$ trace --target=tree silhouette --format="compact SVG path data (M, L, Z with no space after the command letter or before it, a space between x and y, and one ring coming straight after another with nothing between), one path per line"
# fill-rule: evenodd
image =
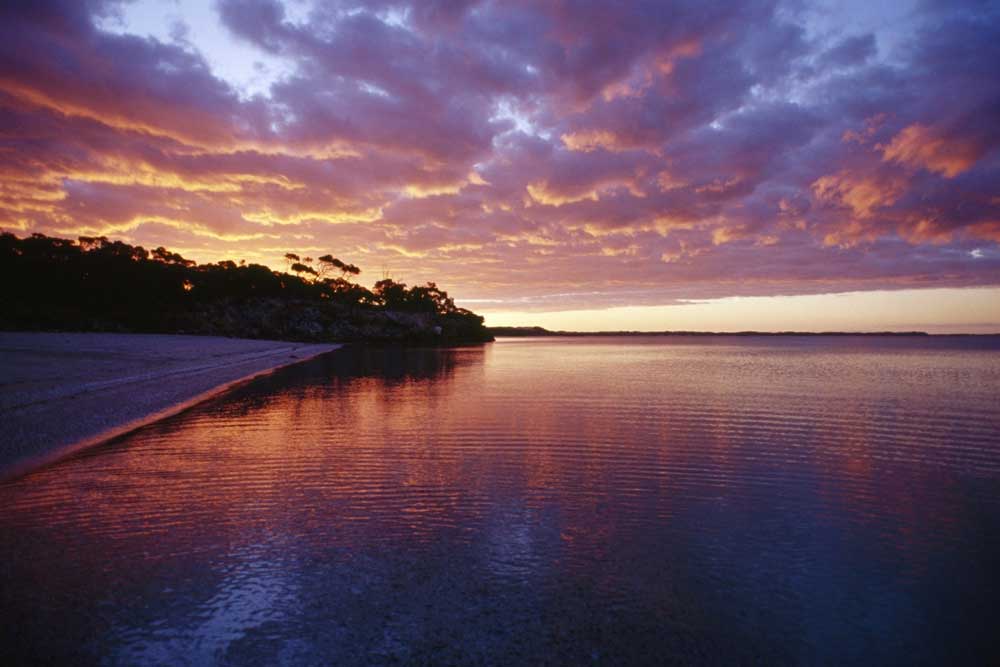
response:
M194 261L183 258L180 254L171 252L161 246L153 250L150 254L152 259L169 264L175 264L189 267L195 265Z
M320 273L324 278L328 274L334 271L340 271L342 278L346 279L348 275L352 275L356 276L360 274L361 270L355 265L346 263L337 258L335 258L329 253L318 258L320 263Z
M328 254L318 258L315 269L311 259L291 252L284 254L290 273L274 271L263 265L226 260L200 265L160 246L151 251L104 237L81 237L76 241L33 234L22 239L5 232L0 237L0 329L50 329L209 333L249 337L298 338L317 340L408 336L430 340L484 340L489 338L479 316L456 307L453 300L434 283L413 287L384 278L371 290L350 280L361 270ZM405 325L385 311L422 313L428 316Z
M297 274L301 276L302 274L311 275L315 277L319 277L317 271L311 267L305 264L301 263L293 263L291 266L291 270Z

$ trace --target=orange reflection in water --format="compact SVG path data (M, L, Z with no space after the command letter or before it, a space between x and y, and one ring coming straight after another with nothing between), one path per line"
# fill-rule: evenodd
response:
M994 351L927 348L896 342L754 339L601 339L581 341L515 341L459 350L348 350L259 380L177 416L0 488L8 603L22 610L19 633L36 638L42 625L69 624L65 642L101 632L115 657L139 660L198 644L219 652L266 631L329 652L375 650L361 627L380 627L406 645L453 625L452 610L464 610L466 631L482 640L496 614L543 654L551 636L606 622L624 639L642 632L669 647L682 635L661 632L682 618L694 644L785 657L789 644L815 658L873 656L892 657L902 644L880 642L886 632L925 627L936 604L969 626L970 616L933 583L946 574L966 601L982 599L989 558L980 537L998 518L987 492L1000 476L997 391L1000 361ZM593 633L582 643L633 655L623 640ZM875 619L867 630L852 625L862 612ZM66 601L46 611L42 599ZM93 621L72 620L89 608Z

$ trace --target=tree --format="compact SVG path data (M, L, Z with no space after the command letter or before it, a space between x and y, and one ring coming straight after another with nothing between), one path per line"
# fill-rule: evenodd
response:
M450 298L446 292L437 287L436 283L432 282L428 282L425 286L411 288L411 300L422 305L421 309L432 310L437 313L442 314L452 313L456 311L456 307L452 298Z
M436 283L430 282L423 286L416 286L408 288L405 283L398 283L389 278L374 283L374 294L379 304L390 310L400 310L414 312L434 313L443 315L458 312L453 300L445 291L437 287Z
M136 331L187 331L237 333L272 337L292 334L285 314L307 310L325 327L344 336L378 335L379 326L385 325L384 335L424 336L430 331L440 331L441 340L486 339L481 317L455 307L453 300L433 282L411 288L387 277L376 284L374 291L349 280L361 270L328 254L314 260L287 252L288 274L266 266L226 260L200 265L160 246L151 251L105 237L81 237L77 242L34 234L22 239L0 230L0 328L104 329ZM407 335L399 332L408 327L382 310L427 314ZM308 336L318 335L310 328Z
M407 298L407 291L405 283L397 283L390 278L386 278L375 283L373 287L373 291L378 303L387 309L405 309Z
M290 268L301 278L302 274L311 275L318 278L318 274L316 270L302 263L293 263Z
M187 267L191 267L195 265L194 261L183 258L180 254L168 251L162 246L151 251L151 259L167 264L173 264Z
M342 278L346 279L349 274L355 276L360 274L360 270L356 265L346 263L337 258L335 258L329 253L318 258L320 265L320 275L325 277L334 271L339 271Z

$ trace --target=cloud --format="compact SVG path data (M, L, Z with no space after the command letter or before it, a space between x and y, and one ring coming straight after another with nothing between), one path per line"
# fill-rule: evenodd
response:
M121 7L115 2L3 3L0 11L0 227L21 233L112 234L137 243L172 246L197 259L245 258L280 265L284 251L333 252L377 275L383 269L407 281L435 280L460 297L560 308L666 303L687 298L1000 283L1000 86L993 63L1000 61L1000 9L976 3L922 3L886 50L881 37L840 26L811 30L795 9L766 0L745 3L643 0L629 4L554 2L400 2L283 4L277 0L219 1L218 18L241 47L288 64L265 92L248 97L214 75L212 63L179 33L157 41L123 23L113 34L98 27Z
M918 123L914 123L902 129L882 151L884 160L892 161L915 168L923 168L940 174L948 178L952 178L972 167L985 150L972 141L961 137L953 138L946 137L938 130Z
M848 36L840 40L819 56L818 65L822 68L843 68L863 65L878 54L875 36L870 34Z
M903 181L890 177L860 174L847 170L843 170L837 173L821 177L812 184L814 195L819 202L837 205L847 208L854 217L862 219L871 218L881 208L894 204L905 190Z

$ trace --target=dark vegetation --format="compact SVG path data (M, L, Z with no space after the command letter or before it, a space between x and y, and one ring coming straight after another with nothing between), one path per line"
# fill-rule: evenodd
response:
M327 254L315 260L289 252L285 257L290 273L276 272L263 265L229 261L199 265L161 247L151 251L103 237L81 237L76 241L35 234L22 239L6 232L0 235L0 329L184 333L256 338L320 341L382 341L453 344L492 340L479 315L457 306L449 295L433 283L411 287L385 278L369 289L352 281L361 269Z

